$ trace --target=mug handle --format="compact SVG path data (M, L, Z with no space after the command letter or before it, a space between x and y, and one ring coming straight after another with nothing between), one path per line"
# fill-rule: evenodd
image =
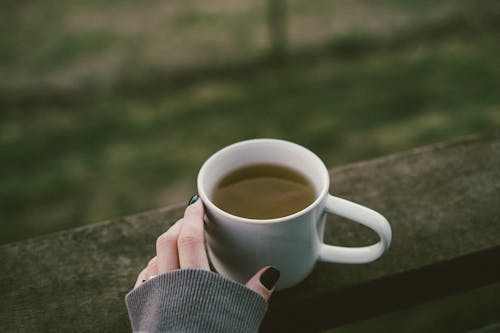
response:
M358 264L371 262L379 258L388 248L391 242L392 234L390 225L386 218L376 211L347 200L329 195L326 202L325 212L338 215L364 225L370 228L376 232L380 238L379 242L370 246L358 247L344 247L321 244L319 250L319 261L341 263L352 263Z

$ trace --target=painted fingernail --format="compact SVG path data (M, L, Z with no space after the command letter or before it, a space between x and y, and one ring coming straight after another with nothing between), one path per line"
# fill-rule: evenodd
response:
M191 205L197 201L198 201L199 197L196 193L195 195L192 196L188 202L188 205L187 206Z
M260 282L266 289L271 290L276 284L280 276L280 271L276 268L272 266L263 272L263 273L260 278Z

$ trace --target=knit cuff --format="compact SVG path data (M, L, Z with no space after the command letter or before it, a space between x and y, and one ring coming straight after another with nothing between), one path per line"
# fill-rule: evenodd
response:
M166 273L149 280L127 294L125 298L130 316L133 331L150 332L258 332L260 324L267 310L267 302L258 294L241 284L209 271L194 269L182 269Z

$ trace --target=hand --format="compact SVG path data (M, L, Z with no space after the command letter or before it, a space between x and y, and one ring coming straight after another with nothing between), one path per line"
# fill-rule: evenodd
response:
M210 270L204 243L204 208L202 202L197 195L190 199L190 205L185 209L184 217L179 220L163 234L158 237L156 244L156 256L151 259L146 267L140 273L134 288L138 287L142 283L160 274L166 273L173 270L190 268L195 269ZM246 284L247 287L262 296L265 300L269 299L279 278L279 272L275 267L267 266L259 270Z

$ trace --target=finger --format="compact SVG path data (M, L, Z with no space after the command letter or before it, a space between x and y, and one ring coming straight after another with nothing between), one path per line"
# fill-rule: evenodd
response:
M147 274L146 279L150 279L158 275L157 261L157 257L155 255L149 262L146 269L147 269Z
M144 268L139 274L135 284L134 287L134 289L138 287L140 285L147 280L147 268Z
M177 240L179 236L181 230L182 224L182 219L181 219L168 229L166 232L159 236L156 242L157 264L158 274L161 274L173 270L180 268L179 262L179 258L177 246Z
M210 270L204 243L204 221L203 223L204 212L203 203L199 199L187 207L184 216L182 223L182 227L177 242L180 268L195 268L207 270Z
M247 287L262 296L266 301L270 298L278 280L280 276L279 270L272 266L268 266L259 270L246 284Z

